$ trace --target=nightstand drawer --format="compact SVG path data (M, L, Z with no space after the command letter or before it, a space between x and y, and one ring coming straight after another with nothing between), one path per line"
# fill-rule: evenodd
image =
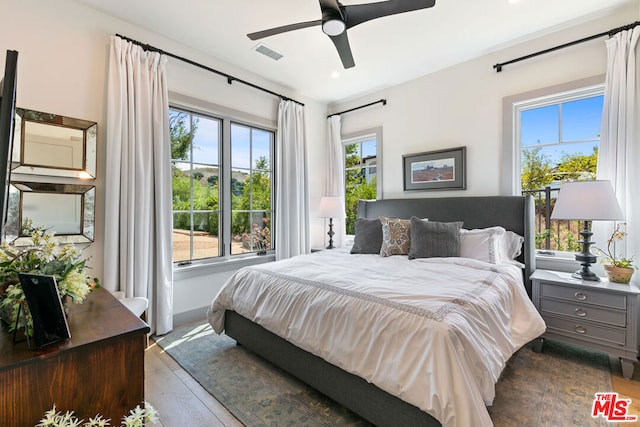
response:
M588 340L593 339L624 346L626 342L626 331L623 329L611 328L596 326L582 322L576 321L569 319L562 319L550 316L546 316L545 321L548 332L556 332L568 334Z
M552 284L543 282L541 285L541 297L547 297L558 298L572 301L581 302L619 309L626 310L626 296L624 295L607 292L596 291L589 289L583 289Z
M612 310L592 305L582 304L556 300L541 298L540 303L541 312L546 313L552 313L569 316L573 318L593 321L615 326L626 327L626 311Z

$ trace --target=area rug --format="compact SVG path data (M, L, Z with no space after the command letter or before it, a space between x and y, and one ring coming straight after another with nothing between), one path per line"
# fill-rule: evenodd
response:
M177 328L169 334L155 339L158 344L215 398L246 426L370 426L366 421L292 377L285 372L240 346L227 336L215 334L206 322L198 322ZM591 418L591 409L595 392L611 391L610 369L608 356L547 341L541 354L525 346L509 361L497 385L495 402L488 410L496 426L611 426L603 420Z

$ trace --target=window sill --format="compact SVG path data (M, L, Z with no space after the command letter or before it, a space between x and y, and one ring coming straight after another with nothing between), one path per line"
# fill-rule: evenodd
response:
M536 255L536 268L557 271L561 271L572 272L581 267L575 259L575 254L566 252L544 253L537 252Z
M265 255L259 255L253 254L245 256L240 256L228 259L217 260L209 263L203 263L180 266L174 265L173 270L174 279L177 280L229 271L235 271L243 267L275 261L275 252L270 252Z

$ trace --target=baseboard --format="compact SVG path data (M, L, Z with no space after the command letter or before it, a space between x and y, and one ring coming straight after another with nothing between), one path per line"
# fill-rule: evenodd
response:
M174 314L173 319L173 324L174 328L178 327L182 325L206 319L206 314L209 306L207 306L195 309L186 312L178 313Z

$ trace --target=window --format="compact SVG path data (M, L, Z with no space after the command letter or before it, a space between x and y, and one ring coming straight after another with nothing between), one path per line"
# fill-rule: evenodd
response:
M274 132L254 126L171 106L169 113L172 156L173 226L173 261L181 264L273 249L271 234L271 223L273 216L272 193Z
M586 180L595 179L600 138L600 131L603 103L603 86L599 86L586 88L514 103L514 121L520 156L520 187L523 194L532 194L536 200L536 245L538 249L575 252L580 250L577 235L579 225L577 221L551 221L550 217L561 183L570 180Z
M231 254L261 251L272 249L271 228L271 221L273 216L272 195L273 172L271 168L274 139L274 133L269 131L235 123L231 123L231 157L232 171L231 184L232 206L232 237Z
M351 235L355 234L355 224L357 216L357 208L358 200L374 200L381 197L381 180L379 167L381 147L381 130L380 128L343 139L343 148L345 171L345 200L346 222L346 234Z

